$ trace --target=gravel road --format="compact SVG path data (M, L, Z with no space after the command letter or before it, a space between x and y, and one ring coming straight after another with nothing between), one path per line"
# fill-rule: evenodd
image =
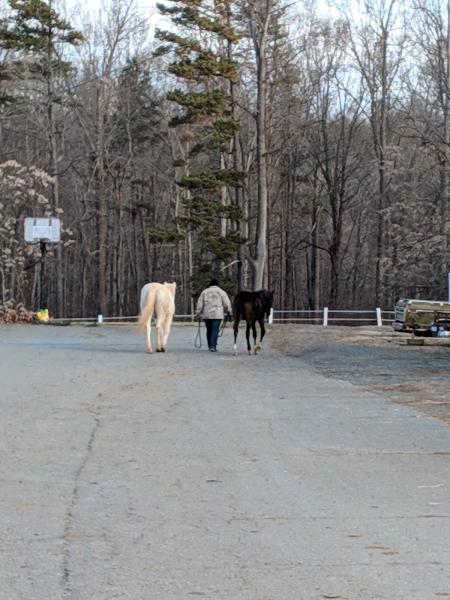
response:
M167 354L146 355L144 339L128 327L84 327L8 326L0 328L1 492L0 499L0 600L187 600L194 597L216 600L319 600L326 597L347 600L428 600L450 596L450 429L448 424L328 372L326 378L307 356L297 356L286 330L273 328L261 356L231 356L231 331L226 331L217 355L193 348L195 329L189 326L174 327Z
M272 341L276 348L288 356L300 358L326 377L348 381L362 389L384 395L394 402L407 405L424 414L442 420L450 425L450 342L446 339L426 338L427 346L408 346L406 342L410 335L394 332L391 327L348 327L336 326L327 328L305 325L293 327L288 325L277 325L273 332Z

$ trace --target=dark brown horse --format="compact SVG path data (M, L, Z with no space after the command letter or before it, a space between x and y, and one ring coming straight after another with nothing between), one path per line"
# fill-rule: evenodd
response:
M234 299L234 345L233 349L236 356L237 354L237 338L240 320L245 318L246 324L246 334L248 354L252 353L250 342L250 328L252 329L254 342L254 353L257 354L261 351L261 346L265 333L264 320L265 316L269 316L273 303L273 292L268 290L252 291L242 291L237 294ZM257 340L256 321L260 326L260 339L257 344Z

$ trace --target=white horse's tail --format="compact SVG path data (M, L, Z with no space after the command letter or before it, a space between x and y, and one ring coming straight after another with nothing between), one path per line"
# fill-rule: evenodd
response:
M154 287L150 287L148 294L146 306L142 310L138 321L137 326L139 330L145 330L146 327L149 320L152 318L155 306L156 293L156 289Z

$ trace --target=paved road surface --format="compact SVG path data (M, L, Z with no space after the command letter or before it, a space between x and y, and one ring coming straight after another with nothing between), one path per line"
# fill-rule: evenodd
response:
M194 328L175 327L166 355L145 355L144 340L128 328L24 327L0 328L1 491L0 498L0 600L176 600L198 598L217 600L318 600L324 598L402 600L428 600L450 596L450 430L447 425L360 390L346 382L324 378L299 358L286 358L267 344L263 355L232 357L229 331L223 340L220 353L193 350Z

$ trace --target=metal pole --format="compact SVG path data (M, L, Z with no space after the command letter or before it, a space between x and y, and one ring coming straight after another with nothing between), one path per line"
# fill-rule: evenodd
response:
M46 264L46 252L47 254L46 244L45 240L41 240L40 245L41 254L40 271L40 284L39 305L38 309L47 308L44 304L46 301L45 286Z
M328 307L324 307L323 312L323 325L324 327L328 326Z

